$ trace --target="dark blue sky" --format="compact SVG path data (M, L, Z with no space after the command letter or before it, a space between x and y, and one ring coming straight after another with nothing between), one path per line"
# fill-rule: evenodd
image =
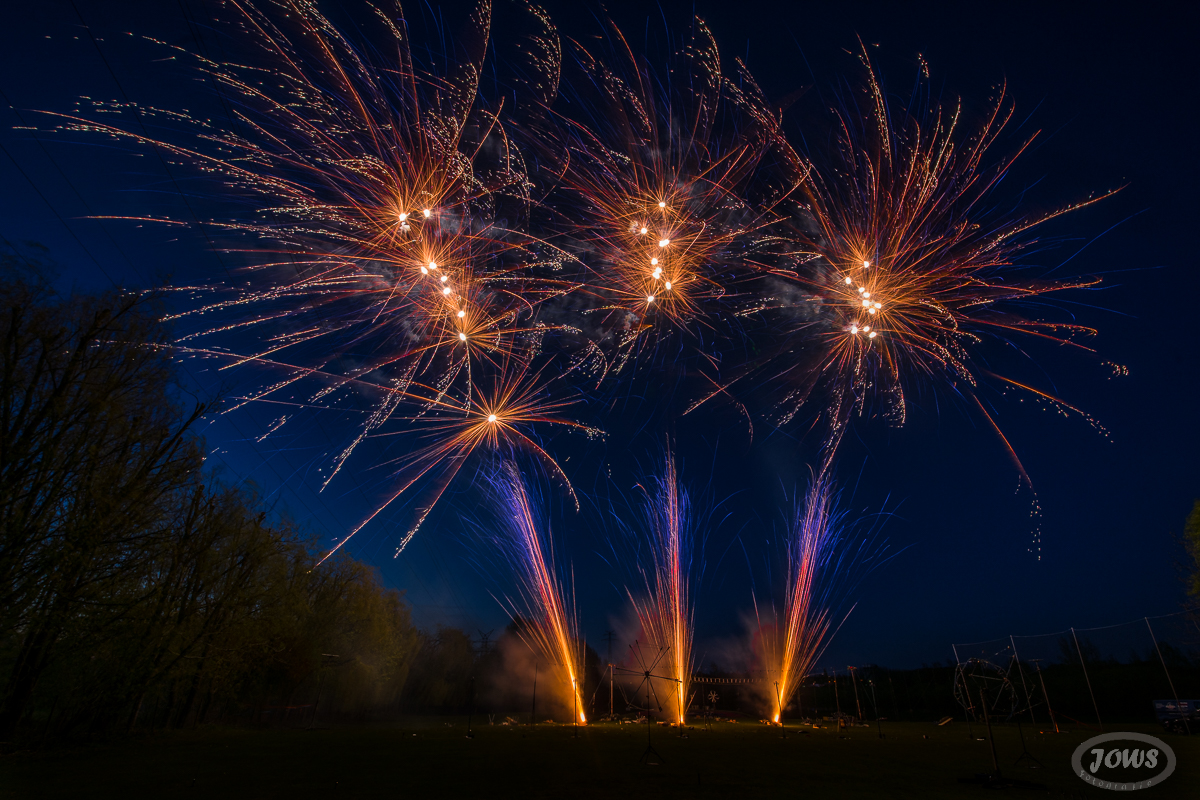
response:
M844 443L837 472L853 509L895 509L885 531L893 549L907 549L862 585L857 608L825 660L830 664L876 662L898 666L949 658L949 642L1094 625L1174 611L1182 601L1180 528L1198 490L1195 349L1189 307L1199 288L1196 267L1196 54L1184 37L1195 26L1161 5L1140 4L1136 15L1029 4L745 3L696 3L727 56L741 55L772 97L814 84L795 110L797 121L821 111L838 81L859 81L856 34L869 46L890 91L906 96L915 82L918 54L928 62L936 92L978 109L1002 80L1017 103L1021 131L1043 130L1037 145L1006 180L1006 196L1043 210L1127 183L1117 197L1055 223L1048 232L1068 240L1037 262L1050 266L1071 258L1063 274L1105 274L1104 288L1069 298L1079 321L1100 329L1095 361L1032 346L1046 386L1100 420L1111 434L1103 437L1082 420L992 395L998 420L1025 464L1042 506L1043 560L1030 556L1030 501L994 434L952 396L934 392L916 398L905 429L860 424ZM33 135L20 127L48 125L29 110L70 111L80 96L137 102L221 119L222 110L204 81L127 31L191 48L233 48L202 24L216 6L207 0L177 3L50 2L7 7L0 30L0 138L0 233L10 241L41 241L63 269L63 284L87 290L148 284L165 275L183 284L219 280L237 258L213 255L203 237L191 230L85 219L93 215L221 213L223 198L199 195L182 166L168 172L149 150ZM739 634L754 583L765 598L767 541L782 521L786 493L805 481L809 446L761 423L752 442L737 417L718 411L674 423L685 482L715 506L696 613L702 653ZM604 509L652 466L664 432L629 423L656 401L644 384L633 389L605 444L551 441L585 498L583 513L555 515L573 562L584 629L593 644L626 609L619 576L595 553L608 550ZM349 435L335 426L257 442L275 413L252 408L215 420L204 434L227 474L254 481L319 536L336 537L361 519L384 475L365 469L318 495L314 468ZM489 592L506 585L502 573L483 581L459 517L476 514L474 493L463 489L436 511L407 552L393 561L388 521L364 531L351 550L380 567L388 583L406 590L419 620L488 630L506 621ZM644 31L686 25L690 6L678 3L648 17L646 4L608 4L635 44ZM586 31L590 21L573 2L547 5L565 31ZM221 381L190 361L184 367L198 386L211 389ZM1110 380L1102 360L1128 365L1129 377Z

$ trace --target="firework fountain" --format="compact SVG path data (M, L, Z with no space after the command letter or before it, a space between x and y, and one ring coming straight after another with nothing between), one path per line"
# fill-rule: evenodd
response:
M789 530L784 549L785 580L782 613L777 613L773 624L761 625L758 646L770 680L769 694L773 721L780 724L783 712L813 665L831 641L837 603L854 581L855 567L862 566L863 547L849 550L843 514L837 511L831 481L821 475L813 480Z
M679 487L674 460L668 451L662 476L655 480L646 499L646 515L649 528L649 567L641 565L645 594L639 598L629 592L643 631L665 655L662 663L674 685L671 711L677 724L684 724L691 697L693 626L693 610L690 588L692 565L692 532L690 528L690 512L688 494Z
M506 523L507 538L498 541L499 549L507 555L517 574L520 598L506 603L515 616L525 621L518 632L532 650L563 671L564 685L569 687L570 701L578 724L586 724L582 692L583 644L578 632L578 622L571 591L559 574L554 561L554 547L548 528L540 523L535 508L536 500L514 463L507 462L492 483Z

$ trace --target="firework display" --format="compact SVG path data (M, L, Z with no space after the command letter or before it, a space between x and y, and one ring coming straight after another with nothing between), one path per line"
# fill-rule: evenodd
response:
M666 671L673 684L668 710L676 724L686 723L686 711L691 702L691 678L693 671L693 639L694 613L690 589L692 566L692 532L689 525L689 501L686 491L679 486L674 460L668 453L662 476L656 480L646 499L647 508L649 563L641 566L644 583L644 595L630 594L643 633L662 654L658 668Z
M863 565L861 541L858 548L846 547L851 542L845 532L844 515L835 509L832 485L826 477L818 477L812 482L787 536L783 562L785 571L783 604L775 622L760 626L759 653L770 679L767 693L773 721L778 723L799 687L832 638L836 600L850 585L857 568Z
M1042 321L1022 314L1020 303L1056 292L1094 285L1098 280L1046 280L1018 267L1017 258L1034 242L1023 234L1051 219L1103 199L1104 195L1036 217L992 215L986 206L990 194L1032 138L1007 157L990 164L984 160L1014 112L1001 89L982 124L967 137L960 136L962 110L934 107L923 117L891 109L867 56L862 59L868 80L869 109L854 118L846 111L835 111L838 142L829 168L816 168L793 153L796 171L805 171L802 206L789 221L787 239L795 245L780 273L807 286L820 307L804 324L802 336L819 340L810 360L797 360L791 352L775 357L768 369L788 390L781 407L784 422L800 412L819 386L827 429L823 469L829 465L853 415L862 413L874 395L884 402L883 414L902 426L906 417L906 388L935 381L965 395L998 433L999 429L973 391L985 376L1028 392L1064 411L1085 414L1055 397L981 367L973 359L974 350L988 338L1004 341L1019 334L1087 350L1078 340L1096 332L1080 325ZM1005 440L1023 480L1029 478Z
M320 467L320 489L366 465L379 476L373 510L327 551L326 559L392 505L407 505L394 544L399 556L452 483L487 473L508 526L497 545L516 569L526 642L561 670L582 723L582 646L572 602L517 461L535 463L580 507L574 486L545 438L556 430L601 437L611 398L633 391L670 397L672 415L702 414L716 404L731 404L751 422L818 432L816 475L787 542L783 611L762 631L760 656L777 677L770 702L777 722L834 629L832 587L845 585L844 539L830 481L837 450L856 417L877 415L902 426L913 391L942 391L961 398L996 431L1026 484L1030 480L976 389L985 384L1027 394L1064 412L1084 413L1024 380L996 374L983 349L1023 337L1084 351L1089 328L1034 315L1050 294L1093 286L1093 279L1058 279L1028 264L1036 226L1102 197L1041 214L996 211L993 192L1032 139L992 158L1014 108L1001 90L979 124L968 123L962 110L919 100L894 107L863 49L863 96L833 109L830 152L809 152L741 62L724 66L714 35L696 18L659 61L637 54L614 24L587 46L560 37L547 12L525 2L506 7L523 33L497 43L487 0L448 32L440 54L414 41L399 4L367 5L354 26L338 26L306 0L226 0L220 21L246 49L243 61L217 61L159 42L196 66L230 111L228 130L180 112L98 101L58 118L58 130L115 137L189 165L248 212L197 223L250 264L201 285L177 287L177 353L239 369L254 382L224 413L252 403L281 410L266 435L324 413L356 422ZM691 700L693 597L688 499L671 455L647 495L647 530L638 592L629 592L643 633L662 653L674 687L668 714L682 726ZM397 445L372 461L367 440Z
M564 686L569 688L569 702L580 725L587 722L582 695L583 645L579 632L578 619L566 585L556 570L553 543L548 530L537 521L536 501L519 472L510 461L492 483L504 518L507 537L496 539L497 547L515 567L521 594L519 601L507 603L517 619L523 620L518 632L532 650L562 672Z

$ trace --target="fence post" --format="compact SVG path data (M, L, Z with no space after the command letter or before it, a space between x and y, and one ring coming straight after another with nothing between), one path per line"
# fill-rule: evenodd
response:
M1074 629L1072 626L1071 631L1074 640L1084 673L1085 679L1093 705L1101 732L1103 732L1103 725L1100 716L1092 687L1086 668L1082 652Z
M1155 635L1147 617L1143 617L1146 623L1159 658L1162 665L1175 700L1177 709L1182 710L1178 694L1175 688ZM1185 731L1190 737L1190 725L1187 718L1184 718Z
M1036 725L1036 720L1033 714L1033 708L1027 685L1024 677L1023 670L1015 644L1015 639L1013 635L1010 635L1010 641L1017 664L1020 677L1022 681L1023 690L1026 696L1027 703L1031 717L1031 722Z

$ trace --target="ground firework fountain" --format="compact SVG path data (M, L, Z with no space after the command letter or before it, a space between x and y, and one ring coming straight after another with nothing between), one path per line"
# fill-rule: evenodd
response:
M539 522L539 514L536 509L537 498L526 485L515 465L509 462L493 482L507 529L498 541L500 548L509 558L517 574L520 596L518 600L508 602L510 609L525 621L518 632L530 647L549 663L561 669L575 721L580 724L587 723L582 696L583 646L578 633L578 623L570 588L561 577L555 564L553 543L547 528Z
M689 500L686 492L679 487L673 456L669 452L665 460L663 475L652 483L646 501L649 563L640 566L645 586L645 596L637 597L630 593L642 630L666 655L659 669L664 669L673 682L670 711L676 724L684 725L691 696L693 625L693 610L690 589L692 562L692 533L690 529Z
M784 550L784 597L781 611L777 612L774 620L760 625L758 643L759 653L770 679L770 689L767 694L773 722L781 723L784 712L810 670L832 640L838 605L883 552L874 549L870 537L856 541L845 522L845 513L837 511L832 483L826 476L818 476L812 482L788 532Z

